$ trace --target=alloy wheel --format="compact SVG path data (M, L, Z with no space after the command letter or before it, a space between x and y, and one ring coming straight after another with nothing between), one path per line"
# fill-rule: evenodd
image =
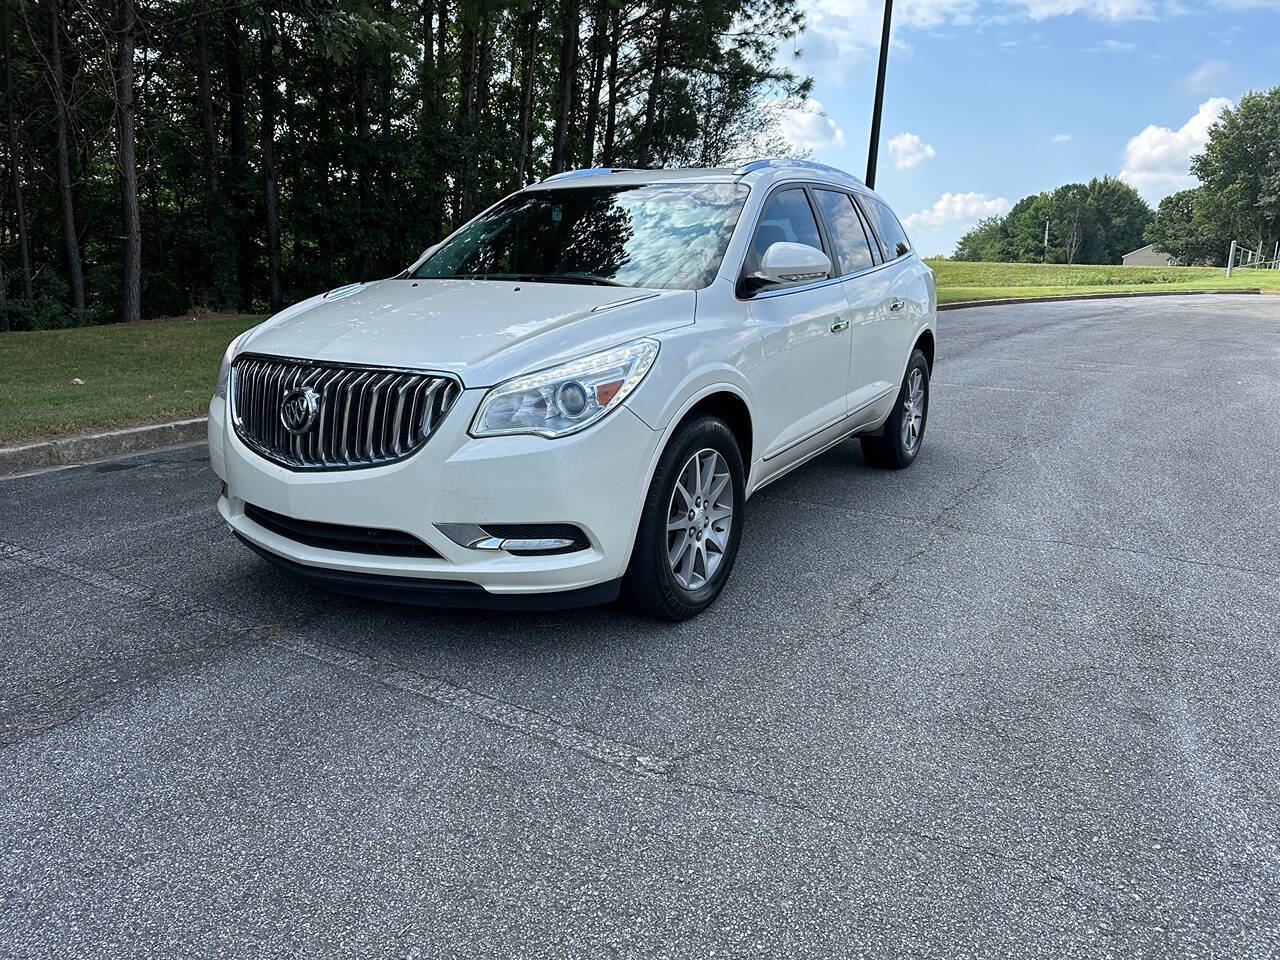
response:
M669 505L667 521L667 546L670 569L678 584L688 591L700 589L714 577L722 562L729 543L734 504L733 489L728 463L718 451L706 447L693 454L679 471Z
M903 403L903 412L901 427L903 448L908 453L913 453L920 441L926 407L926 399L923 373L919 368L911 370L908 380L908 387Z

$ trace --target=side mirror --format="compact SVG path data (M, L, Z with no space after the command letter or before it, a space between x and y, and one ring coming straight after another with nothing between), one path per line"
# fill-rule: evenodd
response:
M777 242L770 245L761 258L759 270L747 278L750 288L757 289L772 286L781 286L812 282L828 278L831 274L832 266L829 257L822 251L807 244L788 242Z

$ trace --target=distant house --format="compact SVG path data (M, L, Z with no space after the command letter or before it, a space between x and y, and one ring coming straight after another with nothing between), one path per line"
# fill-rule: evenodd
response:
M1154 249L1153 245L1149 244L1121 257L1124 266L1153 266L1166 267L1175 265L1174 258L1167 254L1158 252Z

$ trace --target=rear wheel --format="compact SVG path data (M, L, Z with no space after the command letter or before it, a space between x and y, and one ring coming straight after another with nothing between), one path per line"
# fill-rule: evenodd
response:
M879 436L860 438L863 456L870 465L890 469L901 469L910 465L919 453L923 440L928 414L930 368L923 353L916 349L912 354L895 405Z
M703 611L715 600L728 577L738 550L745 497L745 477L737 442L725 423L713 417L700 417L681 427L669 444L658 465L647 496L630 565L623 587L628 602L643 613L673 621L685 620Z

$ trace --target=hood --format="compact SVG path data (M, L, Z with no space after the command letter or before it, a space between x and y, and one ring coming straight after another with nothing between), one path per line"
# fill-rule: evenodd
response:
M391 279L364 284L347 293L347 288L301 302L272 317L247 336L237 350L323 361L433 369L456 373L467 387L483 387L554 363L693 322L695 296L692 291L662 291L586 285L450 279Z

